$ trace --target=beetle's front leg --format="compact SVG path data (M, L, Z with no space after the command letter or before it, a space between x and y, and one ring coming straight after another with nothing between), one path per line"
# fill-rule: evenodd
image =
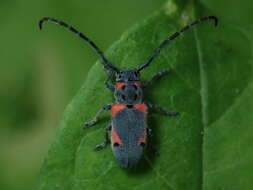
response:
M152 84L162 76L171 72L171 70L169 69L165 69L153 75L152 78L147 81L143 84L143 88L145 88L150 85Z
M107 79L104 83L106 87L107 88L112 92L114 92L115 89L114 85L109 82L109 79Z
M179 115L179 112L173 111L169 111L155 104L149 103L147 103L147 106L152 109L165 115L172 116L174 116Z
M108 77L104 82L104 83L106 87L107 88L111 91L114 92L115 88L114 85L109 82L111 80L113 72L110 70L106 70L108 73Z
M95 145L97 146L93 149L96 151L98 151L104 149L110 142L109 135L109 131L111 131L111 124L109 124L105 129L105 138L104 142L102 142L101 144Z
M93 120L90 121L85 123L83 128L89 127L95 124L98 120L101 113L106 110L110 110L111 109L111 105L113 104L108 104L104 106L98 111Z

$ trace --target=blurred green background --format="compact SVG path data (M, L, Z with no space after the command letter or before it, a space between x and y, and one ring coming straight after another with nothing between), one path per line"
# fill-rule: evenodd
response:
M40 167L54 135L55 129L61 118L65 107L78 90L85 79L89 69L98 58L90 48L72 34L53 24L45 24L44 30L39 31L37 21L44 16L55 17L74 26L95 41L101 49L106 50L113 42L117 40L124 31L135 23L144 19L163 4L167 0L130 0L126 1L108 0L104 1L84 0L61 1L57 0L28 0L24 1L18 0L0 0L0 21L1 25L0 36L1 58L0 81L0 144L1 153L0 160L0 190L32 189L37 180Z
M164 4L167 0L129 0L125 1L109 0L104 1L80 0L65 1L53 0L28 0L24 1L18 0L0 0L0 55L1 59L0 80L0 177L0 190L31 190L37 181L40 168L44 158L46 157L49 146L54 136L56 127L61 119L66 106L77 92L83 83L90 67L94 64L98 57L90 48L74 35L51 23L47 23L41 32L38 28L38 20L44 16L54 17L72 25L95 41L102 50L106 50L111 44L119 39L122 33L136 23L145 19ZM239 1L215 0L197 0L211 10L215 10L214 14L220 18L221 23L236 25L240 31L246 33L251 40L252 22L252 2L248 0ZM179 0L182 4L187 1Z

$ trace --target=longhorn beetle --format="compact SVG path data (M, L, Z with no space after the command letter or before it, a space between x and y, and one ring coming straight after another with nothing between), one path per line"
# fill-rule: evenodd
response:
M168 111L152 103L143 103L143 90L163 75L167 74L172 70L168 69L165 69L157 73L149 80L144 83L140 83L140 72L149 65L153 61L163 48L182 33L188 30L194 26L205 21L214 20L216 27L218 23L218 19L214 16L207 16L199 19L181 29L163 41L159 46L144 63L133 69L121 69L112 64L104 55L104 53L97 47L95 43L83 34L79 32L74 28L61 21L55 20L57 19L47 17L43 18L39 21L39 26L41 30L44 22L51 22L57 24L79 36L83 40L94 49L97 54L102 58L102 63L106 72L108 73L108 77L105 81L105 86L113 93L117 103L112 104L108 104L104 106L98 111L93 120L85 123L84 128L94 125L98 120L101 113L106 110L111 110L112 121L105 129L105 141L95 147L95 150L100 150L104 148L111 142L112 150L115 157L118 162L122 167L129 168L133 167L138 163L142 156L145 147L147 143L147 137L150 131L147 125L147 121L148 107L169 116L174 116L179 113L175 111ZM114 70L115 73L116 81L115 86L110 81ZM111 131L111 141L109 138L109 131Z

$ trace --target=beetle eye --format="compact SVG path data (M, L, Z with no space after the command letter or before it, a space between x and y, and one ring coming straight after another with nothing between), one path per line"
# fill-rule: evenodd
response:
M113 145L113 147L118 147L119 145L119 143L115 142Z
M145 147L146 143L142 142L141 141L140 146Z

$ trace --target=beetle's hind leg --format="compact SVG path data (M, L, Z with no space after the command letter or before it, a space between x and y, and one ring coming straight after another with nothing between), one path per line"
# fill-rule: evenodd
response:
M96 151L98 151L104 149L110 142L109 135L109 131L111 131L111 127L112 129L111 124L111 122L105 129L105 138L104 142L100 143L102 144L95 145L97 146L93 149Z
M146 128L148 137L149 139L148 148L151 154L152 153L154 155L158 156L159 154L159 152L157 148L153 143L152 141L153 133L151 132L153 132L151 128Z

